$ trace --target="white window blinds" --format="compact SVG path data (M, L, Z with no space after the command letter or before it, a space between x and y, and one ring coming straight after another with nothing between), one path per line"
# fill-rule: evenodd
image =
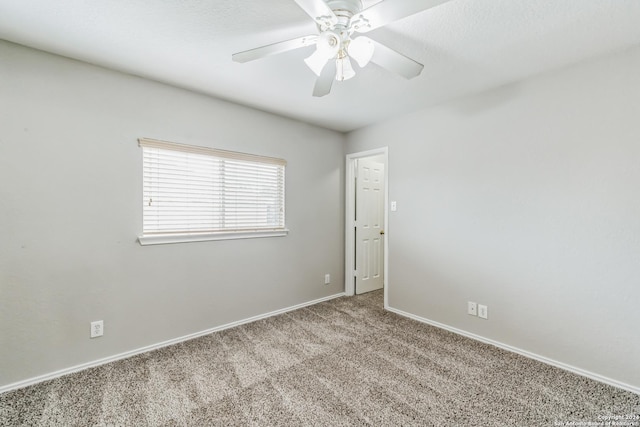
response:
M146 139L138 139L143 152L143 235L267 231L285 230L285 161L281 159Z

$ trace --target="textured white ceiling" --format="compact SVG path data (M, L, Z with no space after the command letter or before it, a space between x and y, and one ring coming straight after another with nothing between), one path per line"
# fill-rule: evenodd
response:
M406 80L372 64L361 70L356 67L357 77L334 85L331 94L322 98L311 97L315 76L302 61L315 48L309 47L243 64L231 62L232 53L316 32L315 23L291 0L9 0L0 0L0 38L17 43L200 92L341 131L348 131L404 113L430 106L470 93L481 91L588 58L640 44L640 0L454 0L371 32L369 36L426 65L423 73L415 79ZM378 2L364 0L365 7Z

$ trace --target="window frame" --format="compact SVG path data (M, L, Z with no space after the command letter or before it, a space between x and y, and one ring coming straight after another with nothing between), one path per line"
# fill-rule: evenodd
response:
M138 144L143 154L142 169L142 183L143 189L142 200L143 206L142 219L144 224L145 216L144 206L146 202L144 189L146 184L145 180L144 149L147 148L164 150L208 156L214 158L218 161L226 161L267 164L280 166L282 175L281 193L282 205L282 227L258 227L249 229L245 228L229 230L224 229L212 231L188 231L176 230L164 232L160 231L145 232L143 224L143 231L138 237L139 244L143 246L150 245L222 240L243 239L287 236L289 231L286 227L285 205L286 175L286 161L282 159L251 154L176 143L147 138L138 138Z

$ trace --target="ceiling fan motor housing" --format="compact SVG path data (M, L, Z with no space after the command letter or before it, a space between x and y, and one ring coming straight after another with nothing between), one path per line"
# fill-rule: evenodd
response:
M361 0L326 0L327 4L335 13L340 10L349 12L353 15L361 11L363 7Z
M351 34L353 30L351 27L351 17L363 10L363 5L361 0L326 0L327 4L334 13L337 18L337 23L329 27L321 26L320 25L321 37L326 34L337 35L339 38L339 50L342 54L338 53L338 57L342 57L346 56L346 47L349 43Z
M363 7L361 0L327 0L327 4L338 18L338 22L331 28L341 32L349 30L350 22L353 15L362 11ZM321 31L328 29L329 28L321 28Z

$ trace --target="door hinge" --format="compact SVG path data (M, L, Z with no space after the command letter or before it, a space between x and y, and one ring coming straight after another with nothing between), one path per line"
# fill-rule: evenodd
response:
M356 277L358 277L358 271L356 270L353 271L353 276Z

